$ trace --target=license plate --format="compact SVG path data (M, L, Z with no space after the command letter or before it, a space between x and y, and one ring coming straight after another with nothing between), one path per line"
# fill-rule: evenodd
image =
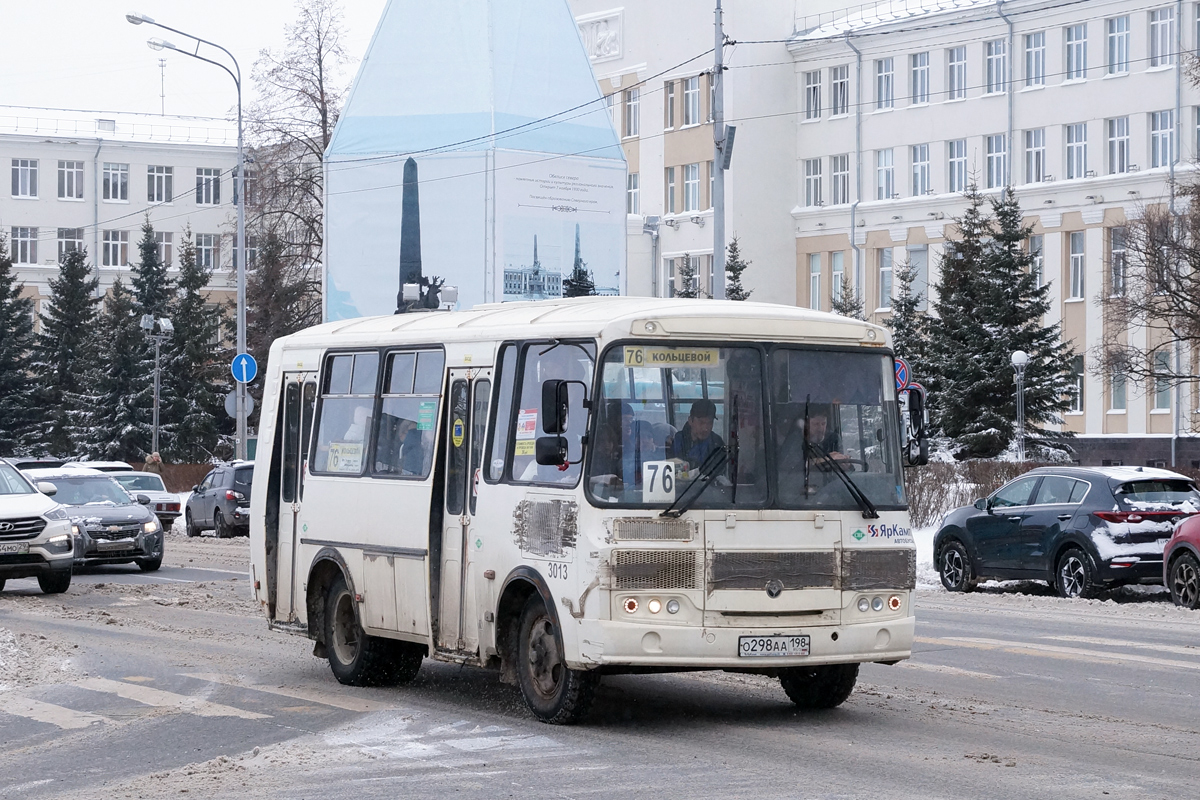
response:
M783 657L806 656L810 655L810 636L806 635L790 636L774 635L776 636L740 636L738 642L738 657Z
M9 554L25 554L29 553L29 543L0 543L0 553Z
M134 548L136 545L136 541L132 539L124 539L126 540L104 541L102 540L97 542L98 548L100 550L106 551L125 550Z

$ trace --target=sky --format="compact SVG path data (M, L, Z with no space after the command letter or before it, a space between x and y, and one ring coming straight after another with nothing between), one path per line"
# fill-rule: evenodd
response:
M186 31L222 45L238 59L243 77L244 105L249 105L253 94L252 67L262 49L280 50L284 44L284 27L297 17L293 0L7 0L0 0L5 31L4 56L0 61L0 116L6 112L4 105L157 114L161 112L159 58L165 58L165 112L170 115L232 118L236 112L236 91L226 72L178 52L151 50L145 43L151 37L163 38L182 49L188 39L146 24L132 26L124 17L135 10L177 30ZM342 79L348 85L369 42L387 0L342 0L346 50L353 60Z

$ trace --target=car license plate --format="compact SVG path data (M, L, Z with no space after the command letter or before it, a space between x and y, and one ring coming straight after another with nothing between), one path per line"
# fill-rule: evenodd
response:
M133 549L136 545L135 539L121 539L123 540L105 541L98 541L98 549L104 551L111 551Z
M29 553L29 543L0 543L0 553L7 554L25 554Z
M781 657L808 656L810 652L810 636L806 635L791 636L776 635L772 636L740 636L738 642L738 657Z

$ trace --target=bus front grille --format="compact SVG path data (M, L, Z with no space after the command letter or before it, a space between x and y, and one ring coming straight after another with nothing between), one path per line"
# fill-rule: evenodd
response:
M612 536L615 541L678 541L689 542L693 540L697 527L695 521L683 519L640 518L622 518L612 520Z
M855 550L842 551L842 588L848 590L874 590L881 589L910 590L916 587L916 550L885 549Z
M711 590L745 589L762 590L770 581L778 581L783 589L836 588L838 576L836 552L829 551L783 552L713 552L710 585Z
M702 588L702 554L695 551L675 550L664 551L644 550L613 551L611 563L614 588L622 590L689 590Z

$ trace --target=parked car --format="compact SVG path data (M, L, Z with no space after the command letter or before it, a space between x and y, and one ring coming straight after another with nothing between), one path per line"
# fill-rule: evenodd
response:
M1200 515L1184 520L1176 529L1174 534L1165 547L1163 563L1163 579L1176 605L1191 609L1200 609Z
M150 498L144 494L130 495L110 474L90 469L60 467L62 468L26 470L26 475L34 480L52 482L57 488L56 498L63 504L74 525L74 566L79 566L135 562L142 571L156 571L161 565L164 549L163 527L149 508Z
M43 592L49 594L65 592L71 584L73 553L72 524L67 510L50 498L58 492L55 484L43 481L35 483L8 461L0 458L0 592L8 580L35 576Z
M161 523L164 529L170 529L175 521L181 514L181 504L179 496L168 491L160 475L153 473L131 471L125 472L115 471L108 474L132 495L144 494L150 498L150 507Z
M62 465L69 468L79 468L90 469L109 473L134 471L134 467L125 462L115 461L73 461L66 462Z
M199 536L203 530L212 529L218 538L227 538L236 535L249 535L249 511L253 473L253 461L236 461L231 463L217 466L207 474L201 483L194 487L185 507L185 520L187 536Z
M972 505L947 513L934 540L934 557L944 586L951 591L971 591L980 579L1031 579L1047 581L1063 597L1090 597L1105 588L1132 583L1157 583L1163 579L1163 551L1178 522L1200 510L1200 493L1191 478L1163 469L1119 467L1107 468L1045 467L1031 470Z

